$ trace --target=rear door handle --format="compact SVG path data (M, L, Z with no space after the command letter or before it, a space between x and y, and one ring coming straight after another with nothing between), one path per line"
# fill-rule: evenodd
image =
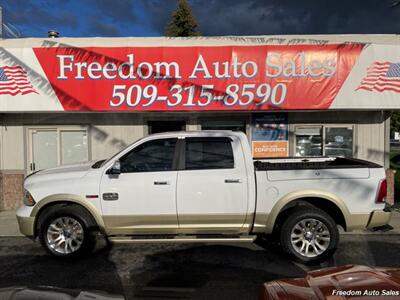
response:
M169 181L154 181L154 185L169 185L170 184Z
M240 179L225 179L225 183L240 183L243 181Z

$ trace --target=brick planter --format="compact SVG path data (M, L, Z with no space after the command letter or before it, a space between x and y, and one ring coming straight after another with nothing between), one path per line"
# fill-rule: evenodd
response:
M12 174L8 173L0 172L0 210L12 210L18 208L22 203L23 192L23 188L24 174Z

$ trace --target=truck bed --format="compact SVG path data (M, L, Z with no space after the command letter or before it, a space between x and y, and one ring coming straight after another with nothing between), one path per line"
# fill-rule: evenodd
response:
M273 158L262 160L254 160L254 166L256 171L281 170L290 170L313 169L340 169L363 168L379 168L383 167L375 163L359 159L338 157L334 158L324 157L290 157L286 158Z

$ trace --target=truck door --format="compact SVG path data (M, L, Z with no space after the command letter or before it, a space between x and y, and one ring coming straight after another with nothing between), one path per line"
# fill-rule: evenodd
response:
M226 232L230 233L239 231L243 227L247 213L248 201L247 179L245 165L240 141L225 137L186 137L181 151L180 167L177 184L177 207L179 228L189 232L206 233L216 231L220 233Z
M120 158L121 174L117 175L103 174L100 189L100 193L104 220L107 232L113 234L168 233L175 232L178 227L176 208L176 189L177 173L175 165L177 138L166 138L162 139L152 140L142 143Z

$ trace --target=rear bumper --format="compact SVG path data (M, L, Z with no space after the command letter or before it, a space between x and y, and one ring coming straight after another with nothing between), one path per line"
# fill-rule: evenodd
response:
M392 214L392 212L390 211L376 210L371 213L370 216L367 226L368 229L373 229L371 228L382 226L388 224L391 218Z

